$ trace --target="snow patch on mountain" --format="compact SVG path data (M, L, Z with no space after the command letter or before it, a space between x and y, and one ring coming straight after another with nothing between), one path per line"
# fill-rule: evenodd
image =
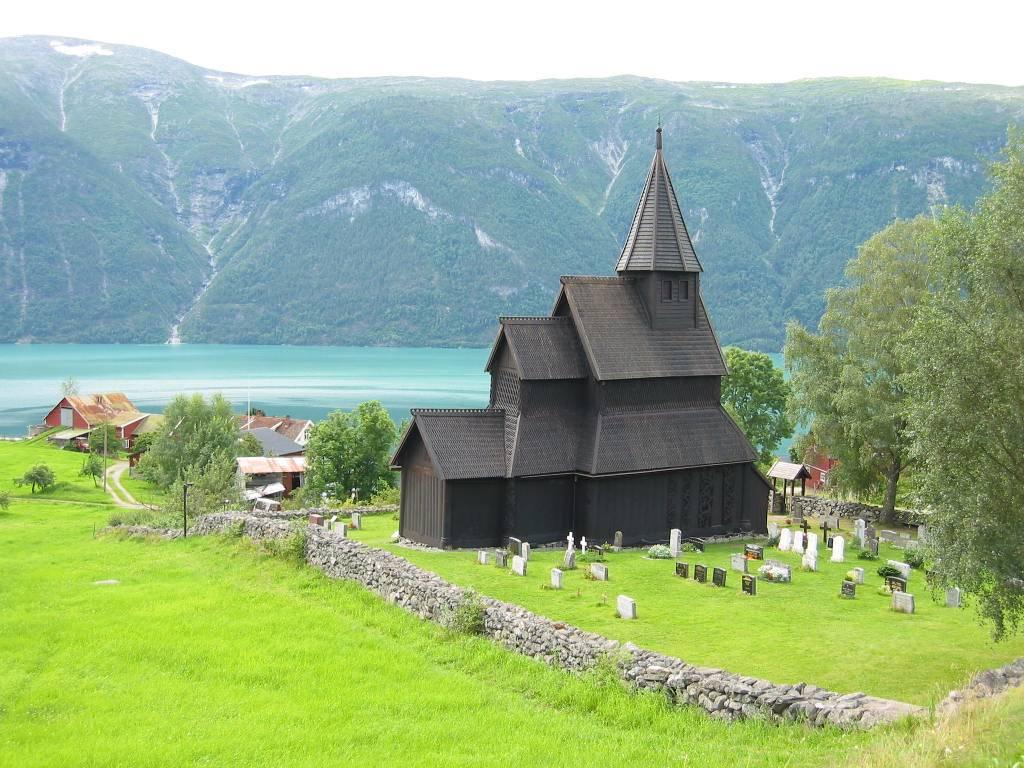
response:
M271 80L264 78L233 78L220 75L205 75L206 79L211 81L224 88L235 90L239 90L258 85L271 85Z
M54 51L65 55L83 58L99 55L100 56L110 56L115 55L113 51L98 43L67 44L62 41L54 40L49 43Z
M397 198L400 202L425 214L432 220L449 220L453 218L452 214L429 201L419 190L407 181L398 181L394 182L383 182L381 188L383 192Z

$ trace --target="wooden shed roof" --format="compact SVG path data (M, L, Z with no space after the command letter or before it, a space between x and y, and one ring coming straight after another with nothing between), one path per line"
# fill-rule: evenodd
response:
M804 464L781 461L775 462L767 474L770 477L787 480L807 479L811 477L810 471Z

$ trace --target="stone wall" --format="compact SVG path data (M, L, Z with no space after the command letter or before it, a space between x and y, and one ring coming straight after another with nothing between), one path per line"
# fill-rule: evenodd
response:
M954 709L969 700L988 698L999 694L1011 688L1024 685L1024 657L999 668L984 671L973 676L970 682L965 688L952 692L937 706L940 713Z
M373 515L393 514L399 511L399 505L368 506L349 506L341 508L304 508L297 510L278 510L274 511L262 510L245 513L253 516L267 519L290 520L308 520L310 514L319 514L327 520L336 515L340 518L347 517L354 513L368 516Z
M634 647L533 613L520 606L482 597L485 634L506 648L556 666L577 672L589 669L607 655L617 660L621 677L639 689L663 691L672 702L701 707L716 717L728 720L762 716L774 721L803 720L816 726L868 727L924 712L919 706L876 698L860 693L840 694L805 684L781 685L712 668L694 666L679 659ZM391 602L427 620L444 623L466 598L468 592L390 552L372 548L317 526L307 526L306 561L330 577L356 581ZM297 530L295 524L285 520L234 513L220 513L201 518L193 530L198 534L222 532L241 525L244 534L256 540L289 536Z
M873 505L818 496L797 496L786 500L794 517L809 516L835 515L852 519L860 517L869 522L874 522L880 517L881 507ZM927 521L927 512L915 510L895 509L894 522L906 525L920 525Z

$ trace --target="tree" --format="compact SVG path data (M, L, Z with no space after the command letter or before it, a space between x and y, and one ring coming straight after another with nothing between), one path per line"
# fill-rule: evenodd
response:
M98 485L98 480L103 477L104 469L103 462L99 455L94 452L90 452L83 461L83 465L78 475L84 477L91 477L94 482L94 487Z
M46 464L40 463L27 470L23 476L15 481L16 485L23 486L27 485L31 487L31 493L35 493L37 486L42 492L55 485L56 481L54 473Z
M263 446L255 436L250 431L243 432L239 441L238 456L263 456Z
M747 351L734 347L727 347L724 351L730 374L722 379L722 399L730 413L758 452L760 463L765 464L770 462L779 443L792 435L793 425L787 415L787 404L790 394L789 384L785 381L782 371L775 367L768 354Z
M10 505L10 492L5 490L0 490L0 510L7 510Z
M70 376L62 382L60 386L60 392L62 397L74 396L79 394L79 386L77 380Z
M91 430L88 434L89 451L94 452L102 452L106 449L107 454L116 453L121 444L120 438L117 433L117 427L113 424L109 422L102 422Z
M786 365L792 373L794 411L798 418L811 425L820 447L839 460L839 466L829 475L839 487L859 493L885 488L881 520L892 520L900 478L912 463L906 413L908 402L902 378L905 370L901 349L927 290L927 266L935 225L930 219L898 220L865 242L845 269L848 286L828 290L825 309L817 335L794 323L788 327L785 349Z
M932 511L928 521L936 584L947 587L957 586L976 597L980 614L990 622L996 639L1018 630L1024 611L1024 513L1024 358L1020 347L1024 332L1024 132L1011 130L1003 161L991 167L994 190L979 200L973 212L951 210L941 219L931 274L935 290L919 312L903 352L913 368L905 378L912 400L910 419L914 437L913 454L919 463L917 477L921 498Z
M391 485L393 481L389 465L390 452L397 437L397 430L386 409L377 400L362 403L352 412L335 411L313 428L307 447L307 472L305 480L305 493L315 497L325 492L339 499L346 498L352 488L357 488L360 497L367 498Z

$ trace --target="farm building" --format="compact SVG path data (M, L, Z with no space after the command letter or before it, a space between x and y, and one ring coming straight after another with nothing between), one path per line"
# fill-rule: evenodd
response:
M503 317L486 369L491 375L490 403L486 409L416 410L391 462L401 473L401 535L424 544L445 547L499 546L513 536L539 544L564 540L569 530L594 542L611 541L618 530L627 546L665 541L673 527L690 536L766 531L768 482L755 467L756 452L720 404L721 377L728 372L699 290L702 269L688 234L663 156L659 127L654 158L613 277L564 277L550 317Z
M306 470L306 461L304 456L290 457L261 457L240 457L236 460L244 497L250 501L260 498L282 498L301 487Z
M125 449L131 449L134 437L154 428L162 417L142 412L122 393L112 392L87 395L68 395L61 399L46 415L43 422L48 428L63 427L61 431L48 436L50 441L62 446L72 443L85 447L89 431L105 423L113 424Z
M241 415L237 417L240 430L247 431L261 429L269 429L285 437L301 446L305 446L308 441L314 423L307 419L296 419L288 417L265 416L261 415Z

